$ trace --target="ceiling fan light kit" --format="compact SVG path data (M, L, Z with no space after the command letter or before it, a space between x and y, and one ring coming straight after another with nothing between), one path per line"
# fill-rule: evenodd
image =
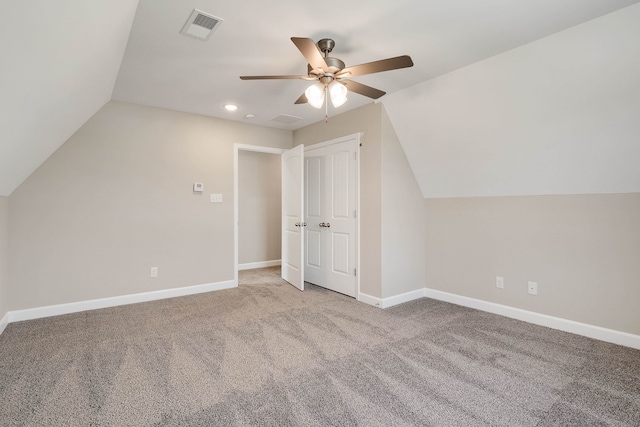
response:
M312 107L320 109L323 104L325 96L325 87L322 83L318 82L311 85L305 90L305 94L307 101Z
M335 80L328 85L329 93L333 106L337 108L344 104L347 100L347 95L348 91L345 85Z
M336 81L332 81L330 84L326 85L320 82L314 83L305 90L305 94L307 101L312 107L320 109L323 105L328 93L334 108L337 108L344 104L347 100L347 95L348 91L345 85Z
M351 80L349 78L380 72L404 68L413 66L413 61L407 55L371 62L350 67L346 67L342 60L328 56L335 46L334 40L326 38L314 43L312 39L292 37L292 41L308 62L307 75L241 76L242 80L296 79L316 81L295 101L295 104L307 103L316 108L321 108L325 104L326 98L330 98L335 109L347 102L347 95L349 91L363 95L373 99L379 99L385 92Z

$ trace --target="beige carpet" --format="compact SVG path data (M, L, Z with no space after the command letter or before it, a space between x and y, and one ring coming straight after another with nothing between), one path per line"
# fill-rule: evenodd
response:
M333 292L312 286L302 293L280 280L278 268L242 272L240 288L198 295L10 324L0 338L0 426L90 426L181 425L191 426L256 425L292 426L325 425L397 426L412 425L457 426L640 425L640 352L426 298L386 310L374 308Z

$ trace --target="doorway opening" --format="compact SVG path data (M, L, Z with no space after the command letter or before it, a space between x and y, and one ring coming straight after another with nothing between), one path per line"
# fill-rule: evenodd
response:
M234 285L239 286L239 268L249 263L249 268L263 268L268 266L249 262L240 263L240 222L239 206L241 202L239 173L240 153L246 152L278 154L281 159L281 257L281 277L295 287L303 291L306 279L310 283L354 297L359 296L360 286L360 227L359 214L360 208L359 161L360 133L305 147L300 145L288 150L284 149L240 144L234 144ZM310 271L315 268L317 274L313 277L304 273L306 269ZM316 212L312 208L314 198L318 200ZM317 173L313 175L314 165Z
M239 144L234 144L234 284L239 285L238 271L243 270L276 266L280 264L280 234L281 188L280 174L281 154L286 150L277 148Z

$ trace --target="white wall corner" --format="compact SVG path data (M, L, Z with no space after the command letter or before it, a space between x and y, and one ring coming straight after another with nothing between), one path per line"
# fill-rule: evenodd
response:
M237 283L233 280L227 281L162 290L98 299L27 309L11 311L3 318L2 323L8 317L7 323L41 318L86 311L151 301L227 289L237 287Z

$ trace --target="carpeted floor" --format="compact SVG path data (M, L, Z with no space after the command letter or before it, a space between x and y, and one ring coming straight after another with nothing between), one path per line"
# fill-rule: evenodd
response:
M393 426L416 425L455 426L493 425L518 426L588 426L593 425L640 426L640 351L609 344L433 300L421 299L383 311L313 285L302 293L280 280L278 268L241 272L241 286L236 289L10 324L0 338L0 425L55 426L126 426L147 425L204 426L249 425L295 426L332 425Z

